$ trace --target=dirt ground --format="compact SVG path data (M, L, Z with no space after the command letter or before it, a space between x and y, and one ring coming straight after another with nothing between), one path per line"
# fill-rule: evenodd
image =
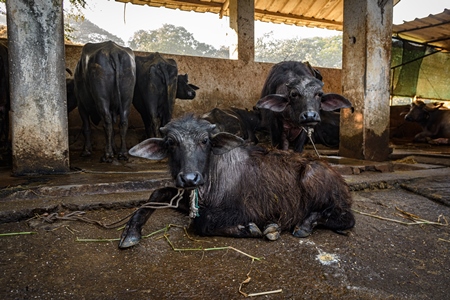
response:
M122 230L109 229L83 221L58 219L48 223L41 212L34 218L0 223L0 299L241 299L253 296L257 299L447 299L450 292L450 229L446 222L450 220L450 146L445 154L439 147L439 158L429 151L414 167L429 172L419 178L410 174L422 171L368 172L344 177L352 188L356 225L346 236L317 228L309 238L299 239L284 231L279 240L273 242L262 239L244 239L217 237L200 237L188 230L189 218L171 210L158 210L145 225L143 234L154 234L128 250L118 250L118 239ZM140 171L145 168L133 158L125 164L103 165L110 170L94 173L77 173L63 177L59 189L50 186L59 184L51 177L34 182L23 178L12 178L0 172L0 217L24 209L19 204L47 207L61 218L69 215L79 208L85 212L81 217L109 224L124 218L134 211L137 204L126 206L128 193L114 191L139 188L139 194L148 195L140 186L151 184L150 180L143 182L138 176L151 176ZM95 186L94 179L98 180L97 184L106 194L97 196L105 205L93 204L87 201L87 191ZM80 204L75 206L51 193L68 192L81 193L78 198L64 197ZM93 160L77 166L85 169L98 167L98 160ZM113 176L109 171L126 170L136 173L135 177L118 172ZM156 170L150 175L161 178L163 174ZM113 205L113 198L124 198ZM47 191L50 197L41 197ZM112 184L116 179L121 185ZM416 154L423 150L413 149ZM52 201L61 201L53 206ZM110 182L109 188L103 182ZM371 179L374 184L367 184Z
M0 233L31 231L35 234L1 237L0 258L1 271L0 284L0 298L5 299L240 299L251 293L275 292L257 297L270 299L447 299L450 291L450 230L448 226L424 224L407 225L397 222L414 223L405 217L408 212L428 221L443 223L450 218L450 207L432 201L427 198L399 188L353 192L356 226L347 237L319 228L310 237L303 239L296 238L286 232L275 242L259 239L242 239L215 237L200 237L182 228L190 223L188 218L170 210L158 210L144 227L144 234L153 233L173 224L164 235L164 230L144 240L136 247L119 251L117 241L84 241L79 239L117 239L122 232L79 221L56 221L51 224L39 218L26 221L0 224ZM88 211L84 216L91 219L112 223L131 213L134 209ZM377 216L398 221L381 219Z

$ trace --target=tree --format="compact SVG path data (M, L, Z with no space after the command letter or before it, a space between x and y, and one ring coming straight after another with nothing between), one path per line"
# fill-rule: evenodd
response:
M154 30L140 30L134 33L133 37L129 40L129 46L134 50L152 52L160 52L174 54L197 56L215 57L224 58L228 58L228 49L223 47L218 50L211 45L199 42L194 38L193 34L187 31L184 27L171 25L172 24L164 24L161 28Z
M341 36L336 36L324 38L319 37L303 39L297 38L283 40L275 39L273 37L273 32L265 34L263 37L257 39L255 50L255 58L257 61L268 62L278 62L288 60L305 61L309 61L312 65L317 66L335 68L340 68L342 63L342 40Z

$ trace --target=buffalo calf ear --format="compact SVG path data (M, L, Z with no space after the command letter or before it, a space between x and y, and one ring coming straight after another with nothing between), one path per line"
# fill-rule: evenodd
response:
M276 94L271 94L264 97L259 100L258 101L255 106L258 108L262 108L270 110L276 112L283 112L289 103L289 101L284 95Z
M167 155L167 151L164 145L164 140L159 138L150 138L136 145L129 150L129 154L133 156L154 160L159 160L164 159Z
M337 94L329 93L331 94L324 94L321 99L321 109L325 111L332 111L337 109L346 108L352 107L352 103L347 99L341 95Z
M187 84L193 89L196 90L201 89L195 85L191 84Z
M244 144L244 140L241 138L232 134L224 132L221 132L211 136L212 150L214 155L220 155L225 153Z

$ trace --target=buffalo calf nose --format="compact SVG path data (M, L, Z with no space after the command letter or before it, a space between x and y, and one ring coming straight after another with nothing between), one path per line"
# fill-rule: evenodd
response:
M303 112L300 116L300 122L304 123L305 122L320 122L320 116L318 112L312 111L305 111L307 112Z
M195 187L200 185L203 184L203 178L200 173L196 172L192 172L190 173L180 173L177 177L177 181L176 183L178 187L184 188Z

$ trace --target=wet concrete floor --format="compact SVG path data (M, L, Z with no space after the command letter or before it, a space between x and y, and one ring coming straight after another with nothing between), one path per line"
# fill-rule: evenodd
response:
M132 249L118 250L117 245L121 230L103 228L93 221L109 224L126 217L145 201L152 189L171 184L164 162L158 163L132 158L127 163L100 164L97 157L87 159L74 156L72 161L73 173L65 175L11 178L8 168L0 169L0 234L14 233L0 238L0 298L5 299L237 299L253 296L262 299L447 299L450 292L450 231L447 222L450 218L450 152L448 147L431 147L413 144L394 148L392 161L379 163L345 160L328 150L328 159L343 175L352 190L357 224L347 237L319 228L309 238L299 239L286 232L275 242L259 239L243 239L216 237L199 237L186 228L190 219L171 210L158 210L144 226L144 234L155 233Z

